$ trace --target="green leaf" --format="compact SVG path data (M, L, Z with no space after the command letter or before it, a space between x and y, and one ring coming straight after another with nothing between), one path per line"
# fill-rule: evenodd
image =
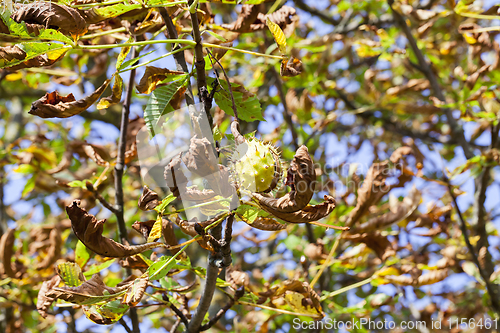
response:
M71 39L60 32L54 29L40 29L38 36L29 33L26 26L25 22L17 23L5 13L0 14L1 19L5 24L9 30L10 34L0 34L0 37L11 38L15 37L19 37L19 39L42 40L49 40L58 41L62 42L66 44L73 45L73 41Z
M146 7L150 7L148 8L155 7L170 7L175 6L181 4L185 4L188 2L184 1L166 0L148 0L146 3Z
M79 267L83 268L93 254L93 252L86 247L82 242L78 240L75 250L75 261L79 266Z
M176 199L176 198L172 193L170 194L160 202L158 206L156 206L154 210L158 212L159 214L163 214L163 213L165 209L170 203Z
M95 264L90 266L90 267L86 272L85 270L84 275L87 279L88 278L92 277L92 275L96 274L112 265L115 261L114 259L110 259L112 260L108 260L100 264Z
M212 36L218 39L223 42L227 42L227 40L225 38L214 32L209 30L205 30L204 32L208 33Z
M231 85L239 118L242 120L249 122L260 120L265 121L262 115L262 109L259 101L257 97L249 92L242 86L236 83L231 83ZM223 89L217 91L214 97L215 101L220 108L226 113L233 116L233 108L231 98L229 92L229 87L226 81L220 80ZM208 83L211 84L215 79L211 78L207 78Z
M22 192L22 193L21 197L24 198L33 190L35 186L36 177L35 175L28 179L28 180Z
M86 184L87 180L81 180L83 181L76 180L68 183L68 186L75 188L78 188L87 189Z
M237 208L236 213L248 223L253 223L258 216L261 209L258 208L253 206L247 205L241 205Z
M84 306L82 309L88 319L98 324L105 324L107 325L112 324L120 320L123 315L129 308L129 306L125 304L122 304L120 300L114 300L114 301L103 303L105 304L100 305Z
M26 53L26 57L22 59L13 59L9 61L4 59L0 59L0 68L10 67L14 66L41 55L45 55L50 60L55 60L61 57L65 53L67 52L70 47L59 44L53 43L26 42L14 45L22 49Z
M169 105L171 100L180 89L187 85L189 75L188 77L187 73L184 78L180 80L172 82L172 83L166 86L159 87L152 92L149 100L146 106L144 113L144 118L148 129L152 137L155 135L155 128L160 118L164 115L175 110Z
M131 46L125 46L127 47L122 47L119 54L117 58L117 61L115 66L117 70L120 70L131 49ZM127 41L126 43L132 43L134 40L131 36ZM130 59L135 61L138 59L136 58L134 59Z
M81 277L82 272L80 268L76 263L69 262L65 262L57 265L57 272L65 284L70 287L76 287L80 285L84 282Z
M119 4L109 5L111 6L99 7L92 10L98 15L105 18L113 18L123 14L131 11L134 10L142 8L142 4L129 4L117 3Z
M174 267L176 263L173 257L165 256L163 256L160 260L154 263L148 268L147 272L150 277L150 281L157 280L158 280L166 276L170 270Z
M134 64L139 60L142 58L147 56L156 51L157 50L153 50L145 54L143 54L135 58L124 62L118 66L118 63L116 66L118 71L122 72L125 69L129 66L133 65ZM122 58L121 51L119 56L119 58L121 54ZM126 56L122 59L125 60ZM126 48L125 46L124 48Z

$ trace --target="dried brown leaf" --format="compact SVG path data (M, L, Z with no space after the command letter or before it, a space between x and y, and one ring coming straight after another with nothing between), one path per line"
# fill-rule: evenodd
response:
M242 220L251 226L257 229L265 231L275 231L282 230L286 229L286 225L278 222L274 219L269 217L264 217L258 216L253 222L247 221L240 215L239 215Z
M181 165L182 161L181 158L182 152L173 158L165 168L164 175L165 180L167 185L172 193L176 197L180 197L180 187L181 189L185 188L188 181L181 169Z
M83 144L82 147L83 151L84 151L88 158L92 159L97 165L102 166L106 166L109 164L101 156L96 150L94 145L88 144Z
M150 220L146 221L137 221L133 223L132 228L138 232L147 240L156 221L157 220Z
M306 146L301 146L296 153L287 172L287 176L285 184L291 186L291 191L279 199L270 198L258 193L253 193L252 196L257 199L260 206L269 213L275 215L275 213L287 213L296 212L302 209L308 205L314 193L314 189L312 185L316 179L316 174L312 159L309 154Z
M144 295L146 289L148 285L149 279L149 275L145 274L138 278L132 283L124 296L122 303L131 306L136 306L141 300Z
M76 287L55 287L49 291L46 295L55 299L61 299L69 302L78 304L86 301L92 296L104 296L106 292L112 295L120 292L128 288L128 286L114 287L114 288L106 286L103 281L99 274L94 274L90 280L84 282L80 285Z
M343 239L349 240L356 243L364 243L375 252L380 259L384 261L389 257L396 254L392 246L387 237L381 235L377 230L376 232L365 233L359 234L343 234Z
M61 233L58 228L54 228L50 231L49 242L50 246L47 251L43 259L43 261L38 264L36 268L37 270L48 268L58 260L61 254L62 242Z
M30 114L38 116L42 118L67 118L79 114L89 108L102 94L112 80L108 79L94 92L90 95L80 100L75 100L74 96L70 94L67 96L60 96L57 91L50 93L46 93L46 95L33 103L29 112Z
M137 142L136 137L140 130L145 126L145 122L144 118L137 118L129 121L127 129L126 146L125 159L125 163L128 164L137 156Z
M139 208L144 211L153 210L159 203L159 198L158 194L150 189L145 185L143 189L143 193L142 193L138 203Z
M210 141L206 138L202 138L200 139L195 136L191 140L189 151L183 156L182 160L190 171L200 177L204 178L208 183L210 187L215 193L224 197L228 197L235 193L235 189L229 182L229 173L225 167L218 164L218 160L215 154L214 148Z
M162 219L162 234L164 238L166 244L171 245L169 246L174 246L178 245L178 242L176 237L175 234L173 226L174 223L169 219L165 216L163 216ZM170 250L175 254L181 250L179 249Z
M296 76L301 74L303 70L303 65L301 60L292 56L288 59L283 59L280 66L280 75L284 77L291 77Z
M15 275L16 270L12 264L11 261L13 254L13 248L15 240L15 233L14 235L15 229L10 229L4 233L0 239L0 261L1 267L3 271L2 273L8 276L8 277L15 278L16 274Z
M391 224L396 223L403 220L411 215L416 209L420 203L421 199L421 194L419 190L414 186L409 192L407 196L403 200L403 202L399 203L395 209L379 217L373 218L366 222L356 227L353 231L358 233L365 232L387 227Z
M236 290L243 286L245 288L249 286L250 282L250 278L248 274L248 273L242 271L238 268L237 268L232 265L231 265L226 268L226 281L231 284L231 287L235 290Z
M77 10L67 6L58 4L51 2L37 2L37 5L27 4L19 4L18 8L11 17L12 19L18 23L23 22L40 24L47 28L55 28L65 34L73 36L81 36L87 32L86 22Z
M48 294L53 288L58 286L62 280L59 275L55 275L51 280L44 281L40 289L38 294L36 307L38 311L43 318L46 318L48 314L47 311L50 306L54 302L55 298L54 296L49 296Z
M159 83L164 80L169 76L181 75L186 73L179 71L175 71L164 68L160 68L152 66L147 66L144 74L136 88L139 93L148 94L155 90Z
M317 221L327 216L335 209L336 205L335 199L331 196L325 195L323 203L316 205L309 205L302 209L298 211L290 213L284 213L277 211L273 211L272 215L284 221L292 223L307 223Z
M266 23L267 18L278 25L284 31L285 35L290 36L295 27L295 25L298 21L298 17L295 8L286 5L269 15L260 12L261 8L257 5L244 5L241 12L236 21L230 24L224 24L221 26L225 29L235 32L243 33L248 32L253 32L267 28Z
M79 201L75 200L72 204L66 207L67 213L72 223L72 227L75 234L82 243L89 249L100 255L108 257L126 257L140 253L158 246L158 243L148 243L140 245L131 246L118 243L111 239L102 236L103 230L103 225L106 220L98 220L84 209L79 206Z

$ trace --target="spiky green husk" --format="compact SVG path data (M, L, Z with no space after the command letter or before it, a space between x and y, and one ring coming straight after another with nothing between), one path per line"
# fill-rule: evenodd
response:
M237 146L231 157L233 164L233 168L234 178L240 187L253 192L267 192L272 189L272 185L277 183L275 177L282 177L276 170L281 170L279 155L274 147L266 144L256 139L252 139Z

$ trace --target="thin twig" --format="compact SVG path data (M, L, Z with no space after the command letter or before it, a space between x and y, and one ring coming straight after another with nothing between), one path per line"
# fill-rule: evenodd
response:
M178 328L180 325L180 324L182 321L178 318L174 324L174 326L173 324L170 330L171 333L175 333Z
M133 333L129 326L128 325L123 318L122 316L119 321L120 323L127 332L128 333Z
M120 239L122 243L128 242L128 235L124 218L124 205L123 182L123 177L125 165L126 139L129 120L131 100L134 87L134 84L136 71L134 68L130 73L129 81L122 110L122 114L120 128L120 134L118 146L118 153L115 168L115 189L116 193L115 198L115 214L117 218ZM140 333L137 311L135 308L130 308L129 315L131 319L134 333ZM135 59L138 56L136 48L132 48L131 59ZM128 269L127 274L131 275L130 269Z
M500 305L497 298L496 293L492 286L490 282L490 276L485 272L480 263L476 254L473 246L470 241L468 236L466 223L461 212L451 185L445 175L444 180L448 185L448 190L453 202L458 216L460 221L460 228L464 238L467 247L469 251L473 261L478 268L480 274L485 284L487 291L489 295L492 307L494 311L498 314L500 314Z
M226 81L228 85L229 94L231 98L232 106L235 119L238 123L239 124L240 123L237 108L234 97L230 80L225 70L222 65L217 58L213 56L211 52L207 48L207 51L209 55L210 60L213 58L220 67L224 75ZM212 62L212 67L214 67L213 63Z
M412 50L417 58L419 67L421 71L429 81L435 96L442 102L446 103L445 96L435 75L430 64L426 61L422 52L419 48L415 39L403 16L396 10L393 7L394 0L388 0L389 5L393 13L396 23L400 26L408 41ZM469 144L465 138L464 133L457 121L453 116L452 110L448 108L443 108L443 110L454 135L461 146L467 159L471 159L474 155L473 151Z
M227 304L221 309L220 309L214 317L210 319L208 323L200 327L200 331L205 331L209 329L218 322L231 307L233 307L237 300L243 296L244 294L244 288L242 287L236 291L234 298L230 298Z
M187 318L182 311L179 310L174 304L170 302L170 308L179 318L185 325L187 329L189 322Z
M163 19L167 28L167 31L169 39L178 39L177 31L173 22L166 9L162 7L158 8L159 12ZM186 72L189 72L184 56L184 52L178 52L173 55L176 63L177 70ZM188 105L194 105L194 99L191 86L188 80L188 86L185 93L186 97L186 101ZM180 45L176 45L172 49L172 52L180 48Z
M197 82L199 97L203 105L209 123L212 128L213 126L213 118L210 112L211 105L208 101L208 97L209 95L207 87L206 75L205 70L205 62L203 54L203 47L201 39L201 35L199 26L198 18L196 12L190 14L191 17L193 38L196 43L195 50L195 63L197 75ZM190 6L193 4L194 0L189 0L188 2Z
M295 150L298 149L298 137L295 126L293 123L287 104L285 95L284 93L283 84L279 75L273 67L272 69L275 79L275 85L277 89L282 103L284 108L283 116L291 132L292 138L292 144Z
M93 185L92 183L88 182L87 182L86 186L89 191L94 195L96 199L100 201L102 205L113 213L116 214L118 213L118 210L105 200L102 196Z

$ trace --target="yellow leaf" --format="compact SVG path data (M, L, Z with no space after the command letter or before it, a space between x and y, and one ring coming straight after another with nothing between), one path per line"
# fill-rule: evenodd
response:
M269 29L273 35L273 36L275 40L278 45L280 52L283 56L287 54L287 49L286 38L282 30L279 26L279 25L273 22L268 18L266 18L266 22Z
M307 299L305 300L305 296L300 293L292 291L287 291L285 295L285 300L292 309L297 312L302 313L306 315L314 315L322 318L323 314L319 312L312 304L308 305Z
M463 33L463 36L467 43L470 44L475 44L477 41L471 34L467 33Z
M23 75L22 72L16 72L18 73L14 73L6 75L5 79L8 81L16 81L22 79Z
M160 238L162 234L162 229L161 231L162 225L162 219L161 215L158 215L158 217L148 237L147 242L150 243L150 242L154 242Z
M387 267L383 268L374 274L381 277L381 276L394 275L398 275L400 274L398 270L394 267Z

